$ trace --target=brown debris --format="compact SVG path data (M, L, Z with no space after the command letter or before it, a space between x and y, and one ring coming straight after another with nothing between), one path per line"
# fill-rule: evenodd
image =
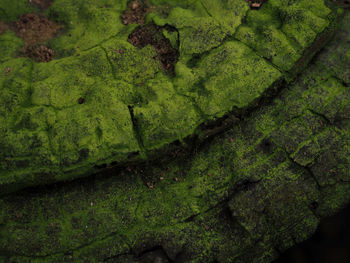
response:
M58 32L61 28L61 26L49 20L45 17L39 16L36 14L31 13L31 14L22 15L14 25L14 30L17 36L18 36L24 40L25 46L32 46L44 42L48 41L54 37Z
M38 7L42 9L46 9L51 6L54 0L29 0L29 3Z
M0 34L6 32L4 31L8 30L9 26L8 28L8 25L3 22L0 21Z
M155 187L149 182L146 183L146 184L148 188L150 188L151 189Z
M259 7L263 4L259 3L252 3L251 6L253 8L261 8Z
M48 62L54 59L55 55L55 54L54 50L51 49L46 46L42 45L37 45L39 46L32 47L28 47L25 52L26 56L38 62Z
M250 6L252 10L253 9L257 9L256 10L261 8L262 5L266 2L268 1L266 0L246 0Z
M149 10L144 2L145 1L138 0L137 0L129 2L128 10L125 10L121 17L123 25L136 24L144 24L145 22L145 18Z
M33 13L23 15L15 22L13 26L13 30L17 36L23 39L24 43L24 47L22 52L26 56L38 62L48 62L55 58L55 51L42 44L50 40L58 33L61 28L61 26L56 23L51 21L47 18ZM38 3L33 0L31 3ZM47 3L50 1L46 1Z
M169 40L164 36L162 32L164 28L157 25L153 23L149 23L149 24L142 26L137 27L129 36L128 41L135 46L139 48L142 48L150 45L154 48L158 55L156 58L161 62L165 70L169 72L174 72L174 65L178 62L179 53L177 49L173 48ZM170 28L166 28L169 30L175 30Z
M7 77L12 70L10 67L7 67L5 71L5 74Z

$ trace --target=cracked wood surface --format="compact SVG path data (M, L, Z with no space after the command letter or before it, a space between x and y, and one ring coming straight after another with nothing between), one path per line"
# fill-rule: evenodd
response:
M333 213L348 203L350 195L350 36L350 13L346 12L333 40L320 52L294 82L288 84L270 101L242 116L224 132L185 149L179 149L166 159L141 165L111 169L89 178L43 187L38 187L7 195L0 199L0 258L5 262L125 262L180 262L270 262L280 253L293 245L306 239L315 231L320 219Z
M44 44L50 46L39 50L53 50L55 59L47 63L38 63L22 56L21 51L24 42L11 31L11 26L0 34L0 75L0 195L27 187L69 180L93 174L108 166L122 165L143 160L158 159L174 141L182 143L194 136L202 136L205 132L202 128L219 122L229 114L240 115L259 105L259 101L294 78L328 39L341 12L328 1L318 0L297 0L286 5L284 0L270 0L263 4L259 10L251 10L245 0L216 1L208 0L190 0L172 1L154 0L146 1L150 11L144 20L146 24L153 20L162 35L180 54L174 69L174 76L169 76L157 58L160 47L155 48L149 45L143 48L137 48L127 41L136 28L135 24L123 25L121 17L128 5L127 0L114 1L108 0L88 2L82 1L54 0L46 9L40 8L26 0L16 1L3 0L5 4L1 7L0 20L9 25L25 13L37 13L51 20L60 24L63 29L56 37Z

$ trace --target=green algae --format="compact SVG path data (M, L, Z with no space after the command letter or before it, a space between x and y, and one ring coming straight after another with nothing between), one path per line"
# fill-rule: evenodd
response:
M140 49L128 43L128 37L137 25L123 25L120 17L127 7L127 1L76 1L56 0L49 8L43 11L29 5L27 1L12 2L3 10L5 22L12 22L20 15L31 12L44 14L64 27L62 32L46 44L56 51L57 59L47 63L36 63L27 59L15 57L23 43L9 31L0 35L0 49L6 51L2 61L2 73L10 67L11 73L0 75L2 113L2 151L0 184L2 193L27 186L75 178L93 173L103 164L126 163L131 154L138 153L144 158L152 157L152 151L163 148L173 142L200 132L200 124L220 118L232 111L238 113L254 106L267 91L276 87L289 73L304 53L311 47L317 36L330 27L336 14L322 2L310 3L300 0L285 7L285 1L269 1L258 11L250 10L248 4L241 0L220 1L214 5L212 1L149 1L153 11L147 14L146 23L153 21L159 26L169 25L176 30L171 33L164 30L163 34L180 53L179 61L175 66L175 76L168 76L157 59L156 50L150 46ZM26 66L26 77L20 72L20 68ZM16 45L8 45L9 41L16 41ZM15 187L5 190L10 183Z
M348 63L350 57L340 60L333 55L348 46L347 40L350 16L347 12L339 32L308 68L270 103L252 111L250 115L211 141L189 152L167 161L119 170L111 170L96 177L46 188L40 188L5 196L0 199L0 253L4 262L143 262L143 257L153 251L162 250L172 261L196 262L269 262L278 256L278 251L283 251L296 243L304 240L314 232L321 218L333 213L349 202L350 128L349 115L350 93L345 77L338 77L340 72L328 68L339 69L339 64ZM170 82L169 78L159 74L151 81Z

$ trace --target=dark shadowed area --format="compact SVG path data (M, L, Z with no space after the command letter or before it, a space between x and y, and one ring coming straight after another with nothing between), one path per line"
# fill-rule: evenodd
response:
M334 216L323 219L320 224L315 234L311 238L306 241L291 248L284 252L278 260L274 261L274 263L346 263L350 262L350 204L346 208Z

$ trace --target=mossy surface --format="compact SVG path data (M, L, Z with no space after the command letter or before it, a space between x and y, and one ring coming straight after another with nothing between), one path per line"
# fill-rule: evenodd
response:
M168 262L271 262L278 254L296 243L304 240L314 232L320 219L335 212L350 201L350 95L349 66L350 56L348 52L350 32L350 13L346 13L334 38L295 81L291 83L272 100L247 114L225 132L190 149L179 148L169 159L118 169L111 169L92 177L45 187L38 187L3 196L0 200L0 260L7 262L152 262L157 261ZM51 106L30 106L28 112L21 110L21 125L30 130L37 129L36 122L26 120L25 114L33 114L39 119L44 117L48 124L56 118L56 107ZM26 59L16 60L20 69L12 73L18 76L11 87L16 87L25 93L27 72L33 66ZM180 94L171 83L168 76L157 73L152 78L153 87L162 82L170 83L164 87L169 93ZM74 67L73 58L57 62L57 71L62 64ZM9 103L25 103L27 97L18 92L18 100L9 100ZM147 123L147 116L163 109L151 107L141 123ZM178 101L187 98L194 102L197 97L184 94L178 97ZM98 62L100 48L90 50ZM170 99L164 93L162 104L165 108ZM82 105L56 105L64 108L73 109ZM209 61L217 56L214 52L202 59ZM228 46L242 45L235 42L226 42ZM17 140L23 140L20 133L14 133ZM65 115L67 121L76 115ZM126 80L116 80L128 86ZM139 114L137 105L133 115ZM153 74L150 68L147 74ZM145 132L143 136L152 136ZM107 52L107 57L113 56ZM342 54L341 60L337 54ZM155 90L160 93L165 90Z
M71 179L91 174L106 165L129 162L130 156L140 155L131 159L152 159L153 153L176 141L180 141L201 132L200 124L216 121L230 112L240 113L255 106L258 100L302 68L300 61L306 53L312 54L323 45L313 45L320 35L331 33L338 10L328 7L323 0L307 1L302 0L292 1L270 0L258 10L251 10L245 0L216 1L202 0L164 1L156 0L148 1L149 11L144 21L164 28L163 35L179 53L178 61L175 65L173 74L169 74L157 58L157 50L150 45L140 49L134 46L127 39L137 25L123 25L121 17L129 4L127 0L115 1L110 0L84 1L55 0L49 8L42 10L25 0L15 1L7 1L0 7L0 21L11 25L19 16L29 13L38 13L61 25L62 29L58 35L44 44L54 50L57 58L47 63L38 63L22 56L23 41L9 29L0 34L0 132L0 192L9 192L23 187Z

